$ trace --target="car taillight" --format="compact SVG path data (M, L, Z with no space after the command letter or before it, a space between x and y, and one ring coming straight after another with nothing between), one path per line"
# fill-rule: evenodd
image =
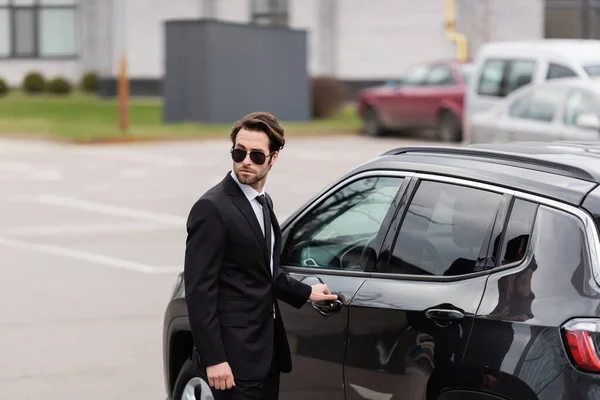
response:
M570 354L572 360L578 368L590 372L600 372L600 319L582 319L570 320L562 326L567 348Z

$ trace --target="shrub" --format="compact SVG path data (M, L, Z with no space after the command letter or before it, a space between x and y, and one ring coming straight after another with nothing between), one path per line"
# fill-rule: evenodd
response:
M37 72L31 72L24 77L23 84L23 90L28 93L39 93L44 92L46 84L45 80L41 73Z
M0 79L0 96L4 96L4 95L8 94L9 89L7 83L1 77Z
M85 74L84 75L80 83L80 87L82 91L89 93L96 93L98 88L98 78L97 73L93 72L89 72Z
M324 118L329 117L338 112L343 106L347 100L348 92L344 84L332 77L322 76L324 77L314 77L312 80L312 114L313 118Z
M65 79L61 77L57 77L49 81L47 85L47 89L50 93L62 95L71 93L73 88L71 83Z

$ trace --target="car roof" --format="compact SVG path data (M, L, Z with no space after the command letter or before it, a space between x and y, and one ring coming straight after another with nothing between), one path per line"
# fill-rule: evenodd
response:
M591 142L558 141L554 142L522 142L479 144L467 146L451 146L441 145L401 147L390 150L380 156L357 167L352 173L378 169L428 173L456 177L495 185L543 196L574 205L580 205L585 196L600 184L600 140Z
M552 56L571 59L583 62L591 62L599 60L598 52L600 49L600 40L586 39L543 39L541 40L507 41L492 42L487 43L482 46L478 55L487 57L493 54L500 55L509 55L522 54L524 58L528 58L538 56Z

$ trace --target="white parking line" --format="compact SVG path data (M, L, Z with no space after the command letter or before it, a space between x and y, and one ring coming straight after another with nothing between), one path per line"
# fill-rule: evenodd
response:
M178 229L177 226L152 223L134 223L106 224L97 224L85 225L77 224L69 225L65 224L61 225L31 226L21 226L8 228L0 230L0 235L9 236L44 236L93 234L112 233L124 233L150 231L154 231L168 229Z
M93 263L127 270L149 274L170 274L181 271L183 267L167 266L163 267L157 266L151 266L144 264L105 256L66 248L57 246L32 243L4 237L0 237L0 245L18 249L62 256Z
M112 205L66 197L50 195L42 195L37 198L40 203L84 210L127 217L146 221L177 225L183 228L186 222L186 218L179 216L157 213L135 209L119 206Z

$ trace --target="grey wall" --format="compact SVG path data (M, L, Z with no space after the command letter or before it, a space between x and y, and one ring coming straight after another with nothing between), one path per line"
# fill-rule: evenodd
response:
M164 121L169 122L194 121L220 123L233 123L245 114L255 111L267 111L286 121L305 121L310 119L310 83L307 66L307 39L305 31L282 28L256 26L202 19L198 20L168 21L165 25L165 76L163 84L164 102Z

